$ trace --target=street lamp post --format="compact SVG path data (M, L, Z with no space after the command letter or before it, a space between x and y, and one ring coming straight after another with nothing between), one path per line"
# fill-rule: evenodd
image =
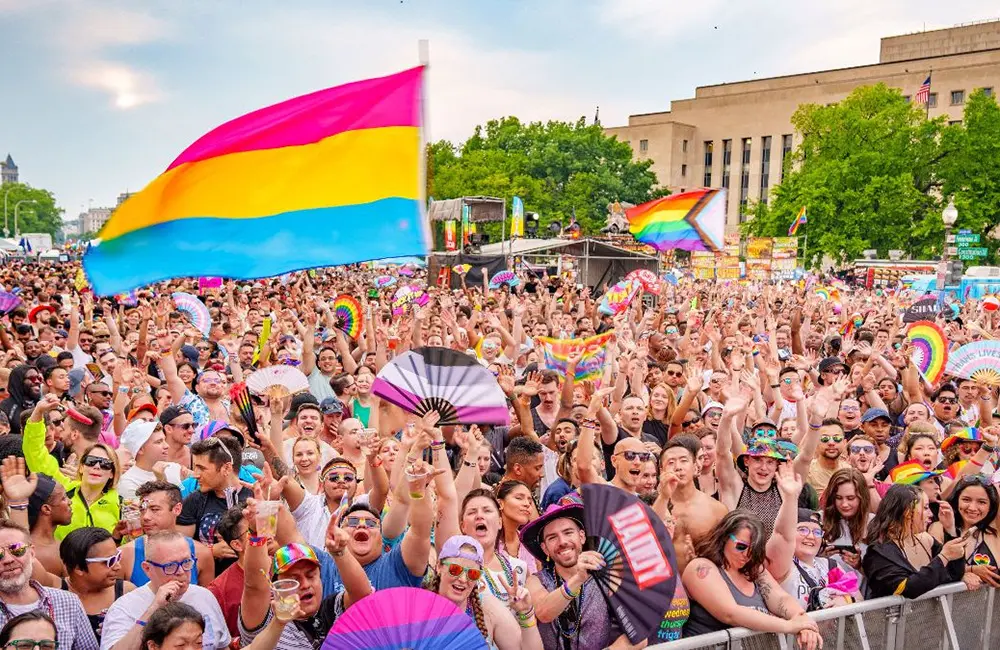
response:
M16 237L20 236L19 235L19 230L18 221L19 209L20 205L25 203L34 204L38 204L37 200L29 199L23 199L25 200L18 201L15 205L15 217L14 224L15 228L14 232Z
M15 188L11 186L4 194L4 237L9 237L8 218L8 197L10 192Z
M946 283L945 276L947 276L949 253L949 248L951 236L951 231L957 220L958 216L958 211L954 204L953 199L949 199L949 203L944 209L942 213L942 220L944 225L945 239L941 265L946 273L942 276L939 268L938 279L938 289L943 290Z

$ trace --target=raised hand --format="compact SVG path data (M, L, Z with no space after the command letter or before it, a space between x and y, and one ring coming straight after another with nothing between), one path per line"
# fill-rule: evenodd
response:
M63 475L72 480L76 480L78 478L79 468L79 461L75 453L71 453L64 463L62 467L60 467L60 471Z
M505 576L500 577L503 586L508 596L508 604L515 613L525 615L533 609L530 594L526 588L520 582L517 572L512 572L511 582L508 584Z
M26 503L34 492L37 485L38 478L36 474L25 477L25 459L21 457L9 456L0 463L0 482L8 503Z
M777 472L777 485L783 499L797 500L800 493L803 487L804 482L801 476L795 473L791 463L780 463Z

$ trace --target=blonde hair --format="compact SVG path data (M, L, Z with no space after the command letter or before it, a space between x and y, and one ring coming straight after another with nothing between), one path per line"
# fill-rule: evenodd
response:
M94 443L86 448L78 466L77 475L77 480L82 481L84 466L82 460L95 449L100 449L104 451L112 462L114 466L109 484L105 484L104 491L116 488L121 474L119 460L116 451L109 446L103 443Z

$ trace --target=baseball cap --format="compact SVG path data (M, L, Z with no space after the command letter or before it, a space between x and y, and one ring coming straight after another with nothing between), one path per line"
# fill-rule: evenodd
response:
M296 393L292 398L290 406L288 411L285 415L285 419L289 420L293 419L297 416L298 410L303 404L309 403L318 405L320 403L315 396L308 392Z
M869 422L881 418L887 419L891 424L892 419L890 414L886 410L878 408L869 408L863 415L861 419L861 423Z
M144 403L137 406L130 411L127 416L127 420L132 420L140 413L144 411L148 412L155 417L157 416L157 409L155 405L151 403Z
M152 435L159 423L155 421L135 420L126 427L121 436L120 445L126 448L134 458L140 450Z
M327 397L322 400L319 405L320 410L324 415L335 414L342 414L344 410L344 406L343 402L335 397Z
M40 513L40 509L47 502L55 488L55 480L45 474L37 473L37 483L35 489L29 498L28 505L28 511L29 525L34 525Z
M317 566L321 566L319 560L314 550L309 546L297 543L292 543L278 549L274 556L272 567L272 575L278 575L286 571L298 562L303 561L311 562Z
M190 414L190 411L185 407L177 405L171 405L164 409L162 413L159 416L160 423L164 425L170 424L181 415Z
M451 559L455 558L473 561L481 565L483 564L483 550L481 545L476 539L469 536L461 535L456 535L449 538L443 545L439 555L439 560Z
M818 369L820 374L830 371L837 366L841 366L847 369L846 363L838 357L827 357L820 361Z
M701 415L703 416L710 410L714 409L718 409L720 410L724 409L724 405L716 401L710 401L702 408Z

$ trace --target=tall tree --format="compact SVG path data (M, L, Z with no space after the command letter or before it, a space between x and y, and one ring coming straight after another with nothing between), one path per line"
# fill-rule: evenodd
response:
M941 202L935 190L940 189L935 170L954 150L943 135L953 127L946 126L943 117L928 121L923 110L904 99L899 91L881 84L857 88L841 102L825 106L810 104L800 106L791 121L803 140L788 163L783 182L773 190L770 203L752 206L753 218L744 225L744 232L754 235L784 236L801 206L807 206L808 222L805 228L810 258L823 253L838 261L858 258L864 249L875 248L883 254L896 247L920 255L940 254L942 245Z
M54 234L61 225L61 217L62 211L56 204L55 198L50 191L31 187L22 183L0 185L0 195L6 195L7 213L4 228L8 229L11 236L15 236L15 209L19 201L34 201L34 203L22 203L17 213L18 220L17 230L22 233L45 233Z
M523 198L526 210L539 213L542 231L552 222L567 224L574 213L584 233L596 233L604 226L607 204L616 200L640 203L664 194L658 189L656 176L650 169L652 161L633 161L631 146L603 133L599 125L587 124L584 117L574 123L554 121L524 124L514 117L506 117L477 127L471 137L459 146L443 140L428 146L428 195L438 199L480 195L507 199L509 212L512 196Z

